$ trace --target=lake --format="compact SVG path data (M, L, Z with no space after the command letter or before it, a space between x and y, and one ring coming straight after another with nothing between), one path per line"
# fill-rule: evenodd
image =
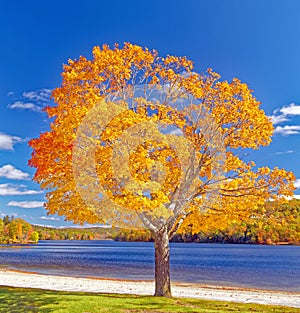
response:
M171 273L172 281L215 285L222 286L231 286L300 292L300 246L270 246L248 245L203 244L193 243L171 243ZM108 240L106 241L41 241L36 245L15 245L11 247L4 245L0 246L0 267L14 269L37 272L42 274L67 275L78 277L96 277L141 280L154 280L154 250L153 243L139 242L117 242Z

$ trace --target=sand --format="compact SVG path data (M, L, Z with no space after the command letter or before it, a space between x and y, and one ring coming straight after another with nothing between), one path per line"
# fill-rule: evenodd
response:
M100 293L116 293L125 294L148 295L153 295L154 291L154 282L150 281L134 281L91 278L78 278L63 276L44 275L19 271L0 269L0 286L22 287L64 291L74 291ZM227 301L247 303L254 303L276 305L295 307L300 308L300 293L273 291L269 291L253 289L244 289L228 287L208 286L194 284L172 283L172 295L175 297L182 297Z

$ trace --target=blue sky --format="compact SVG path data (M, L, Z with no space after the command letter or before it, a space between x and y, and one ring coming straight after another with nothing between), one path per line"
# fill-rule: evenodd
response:
M160 55L172 54L187 57L194 61L196 71L203 71L209 67L220 73L223 79L230 80L235 76L247 83L261 102L266 114L273 117L275 132L272 144L258 151L252 152L249 157L259 165L278 166L294 172L297 178L295 194L300 195L300 9L300 0L240 0L142 1L97 1L89 0L55 1L16 1L2 0L1 4L0 19L0 216L8 214L24 218L32 223L59 226L66 225L63 217L47 216L46 212L41 206L44 200L44 193L40 191L39 186L31 180L35 170L27 166L31 151L27 144L28 140L37 136L48 129L49 123L41 108L49 103L49 96L52 89L60 85L61 79L62 64L81 55L91 56L92 47L96 45L122 43L126 41L157 50Z

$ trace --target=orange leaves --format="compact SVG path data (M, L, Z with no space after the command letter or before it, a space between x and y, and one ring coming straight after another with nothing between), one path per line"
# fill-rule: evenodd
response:
M164 58L159 57L157 52L126 42L123 47L113 46L94 47L91 61L82 56L77 60L69 60L62 74L62 85L53 91L52 96L57 105L44 109L52 120L51 130L28 142L34 150L29 164L37 169L34 179L44 188L52 189L48 194L47 210L51 213L57 213L77 222L87 221L92 222L103 219L114 221L122 219L126 223L137 224L137 216L131 212L141 213L146 208L148 214L174 224L186 214L193 224L216 223L234 218L235 214L242 216L249 214L251 208L274 196L292 195L294 174L278 169L271 170L267 167L256 169L254 162L245 162L237 153L238 149L248 148L255 149L270 143L273 127L270 120L260 108L260 104L246 84L235 78L230 82L220 80L220 75L209 69L203 74L193 73L193 63L185 57L168 56ZM95 191L91 202L87 204L78 191L81 187L82 193L97 189L101 183L112 199L118 199L114 204ZM200 212L209 206L205 198L207 192L213 188L213 182L220 189L219 198L205 214ZM78 131L95 108L105 98L102 108L82 131L86 137L78 139ZM81 181L82 186L74 181L74 153L75 145L79 166L77 175L86 176ZM158 126L173 126L169 129L168 140L164 140ZM113 148L123 140L128 141L128 147L134 147L130 153L123 147ZM134 126L141 123L148 137L143 137ZM130 170L120 160L117 152L126 155ZM224 164L217 169L213 159L222 159L224 151ZM155 101L150 101L148 91L153 92L153 84L156 88ZM141 87L142 93L137 97L134 93L137 87ZM222 179L216 173L222 169L224 173ZM97 164L87 163L91 157ZM133 135L125 137L126 131ZM216 149L224 146L225 151ZM181 183L184 187L178 188Z
M269 119L259 107L261 103L255 99L248 88L246 84L241 83L238 79L234 79L230 84L226 81L220 82L215 81L212 86L210 81L210 86L203 87L207 90L207 98L206 105L210 107L215 118L220 124L223 130L226 144L233 148L253 148L255 149L262 145L266 145L270 143L273 130L272 124Z
M226 164L225 164L227 173L228 172L233 171L243 171L251 169L251 168L256 164L252 163L247 164L236 155L232 152L227 151L229 152L226 153Z
M162 59L163 63L168 66L171 65L172 65L177 68L183 67L181 68L185 69L182 71L190 72L193 68L193 63L185 57L178 57L172 56L168 56L164 59Z

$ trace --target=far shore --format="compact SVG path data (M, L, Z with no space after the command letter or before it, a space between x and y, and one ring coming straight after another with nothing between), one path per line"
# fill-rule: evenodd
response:
M124 280L100 278L77 278L66 276L45 275L17 270L10 270L1 268L0 271L0 286L4 286L30 288L34 288L61 291L73 291L80 292L103 293L133 294L140 295L152 295L154 292L154 281L142 281ZM270 291L255 289L251 289L221 286L213 286L194 284L172 283L172 293L174 297L182 297L204 299L248 303L254 303L276 305L295 307L300 309L300 293L293 292Z

